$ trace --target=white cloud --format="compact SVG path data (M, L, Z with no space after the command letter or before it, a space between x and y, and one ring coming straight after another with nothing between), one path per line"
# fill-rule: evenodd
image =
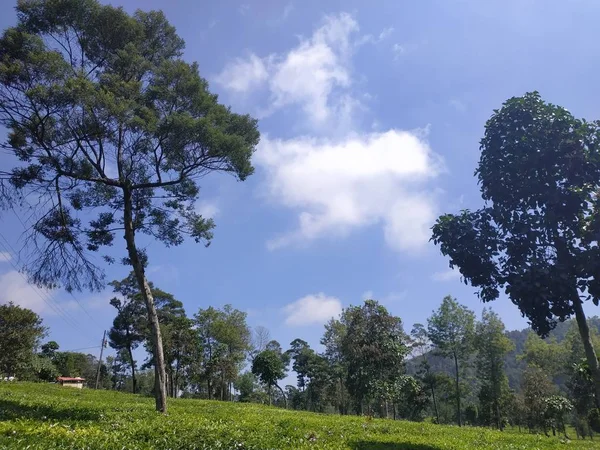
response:
M349 109L354 109L359 102L351 96L349 89L352 83L350 65L350 57L354 47L353 36L358 30L358 24L349 14L343 13L339 15L326 17L322 26L316 30L310 38L302 38L297 46L286 53L274 54L261 58L252 53L246 58L239 58L227 65L216 78L217 83L236 93L248 93L262 86L269 89L269 105L263 108L262 115L268 115L279 109L289 106L299 107L313 126L322 127L331 119L338 119L341 114L347 115Z
M8 262L12 260L12 255L8 252L0 252L0 263L4 262Z
M356 46L360 46L366 44L377 44L388 38L392 35L395 30L393 27L387 27L382 30L377 37L373 36L372 34L368 34L364 35L357 40Z
M239 5L238 10L239 14L244 15L246 15L250 10L250 5L246 3Z
M458 270L448 269L447 270L434 273L431 277L432 280L438 282L445 282L454 280L460 278L460 273Z
M196 204L195 211L199 214L205 218L215 218L220 212L220 210L216 203L208 201L201 201Z
M269 77L267 69L266 62L254 54L250 54L247 58L238 58L228 64L222 72L216 79L217 83L221 84L228 90L238 93L244 93L261 86Z
M449 105L451 106L459 112L465 112L467 109L467 107L465 103L457 99L453 99L449 101Z
M284 10L280 19L281 22L285 21L290 15L294 9L294 7L293 3L289 2L285 7Z
M45 313L56 314L44 300L44 297L50 303L49 292L42 289L36 289L36 287L28 283L22 274L14 270L0 274L0 303L4 304L12 302L26 308L30 309L39 314Z
M290 140L272 140L264 135L254 161L266 171L266 195L272 200L298 212L298 228L267 243L271 249L312 240L327 235L344 236L354 229L382 223L386 242L396 250L415 250L426 244L430 236L430 227L435 217L434 195L426 189L425 182L438 174L441 169L440 160L430 149L423 132L391 130L384 133L376 133L349 137L337 142L303 137Z
M81 314L85 314L83 309L89 310L99 310L109 306L109 298L106 294L100 293L82 298L76 298L72 295L66 300L57 297L56 293L37 287L32 284L28 283L24 275L14 270L0 274L0 304L5 304L11 302L24 308L28 308L40 315L45 316L55 316L59 314L63 315L68 314L68 317L72 322L74 317Z
M372 290L368 290L364 292L363 293L361 298L364 300L366 300L373 299L374 295L373 291Z
M392 50L394 54L394 59L397 60L404 54L408 51L407 50L406 47L398 43L395 43L392 48Z
M319 293L314 295L308 295L297 300L285 306L282 311L286 314L285 324L293 326L301 326L317 324L323 324L331 318L339 316L342 310L342 306L341 302L338 298L327 296L323 293Z
M394 31L395 29L392 27L388 27L384 29L383 29L378 38L380 41L385 39L389 37Z

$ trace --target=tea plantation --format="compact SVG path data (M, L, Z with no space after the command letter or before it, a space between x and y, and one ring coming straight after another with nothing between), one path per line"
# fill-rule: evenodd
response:
M152 399L107 391L75 390L46 384L0 383L0 449L239 449L354 449L377 450L408 449L427 450L450 449L600 449L600 442L575 440L513 432L498 432L481 428L442 426L430 424L374 419L352 416L345 417L290 411L259 405L183 399L171 400L169 414L163 417L155 412Z

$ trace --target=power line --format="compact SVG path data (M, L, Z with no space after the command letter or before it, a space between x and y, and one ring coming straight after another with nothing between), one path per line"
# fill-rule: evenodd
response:
M99 348L101 347L97 345L95 346L87 347L83 348L71 349L63 350L59 350L62 352L76 352L84 350L95 349Z

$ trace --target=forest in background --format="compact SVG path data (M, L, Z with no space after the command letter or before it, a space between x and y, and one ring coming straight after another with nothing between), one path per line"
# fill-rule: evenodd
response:
M170 396L268 404L291 409L337 414L355 414L388 418L502 428L509 426L536 431L566 433L566 425L574 426L579 437L591 436L595 426L588 416L593 400L581 342L575 321L569 320L558 324L547 339L542 339L529 329L506 331L500 317L487 308L480 319L449 295L429 318L426 325L415 324L410 332L405 331L400 318L392 315L375 300L366 300L362 305L346 308L339 318L333 318L325 325L320 349L313 349L301 338L282 344L271 338L265 327L250 328L246 322L246 313L227 305L220 309L208 307L188 317L181 303L170 294L153 287L163 334L167 367L167 391ZM116 313L107 341L117 354L99 362L96 356L75 351L61 351L56 341L42 342L46 331L36 313L11 304L0 306L1 341L7 343L0 355L0 373L27 381L52 382L59 376L80 376L86 378L88 387L106 389L151 396L155 394L149 329L141 297L132 277L111 284L118 295L110 301ZM595 316L589 320L595 341L600 334L600 319ZM136 361L137 348L144 348L148 357L143 361ZM281 385L289 373L296 376L296 385Z

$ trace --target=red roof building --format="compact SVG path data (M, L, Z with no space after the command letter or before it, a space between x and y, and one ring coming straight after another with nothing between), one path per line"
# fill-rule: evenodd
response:
M57 382L62 386L72 387L82 389L85 382L85 379L80 377L57 377Z

